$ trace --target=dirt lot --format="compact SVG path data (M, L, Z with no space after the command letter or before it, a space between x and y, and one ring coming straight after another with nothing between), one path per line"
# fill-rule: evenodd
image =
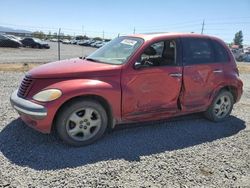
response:
M241 74L244 84L244 93L240 102L235 106L231 117L222 123L213 123L203 118L200 114L187 116L166 121L139 124L132 128L118 129L107 135L100 141L90 146L79 148L74 148L63 145L55 135L44 135L33 130L24 125L10 105L9 98L12 91L16 89L23 75L23 72L0 72L0 84L1 88L0 99L0 187L127 187L225 187L249 187L250 183L250 83L250 74Z
M19 63L23 64L24 63L47 63L49 62L58 60L58 47L56 42L49 42L49 44L51 48L49 49L44 49L22 48L0 48L0 64ZM66 59L78 57L87 55L96 50L96 48L79 46L80 45L62 44L61 45L61 59Z

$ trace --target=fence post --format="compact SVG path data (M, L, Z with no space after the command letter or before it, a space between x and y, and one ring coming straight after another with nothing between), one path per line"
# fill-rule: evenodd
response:
M59 28L58 39L58 59L60 62L60 34L61 28Z

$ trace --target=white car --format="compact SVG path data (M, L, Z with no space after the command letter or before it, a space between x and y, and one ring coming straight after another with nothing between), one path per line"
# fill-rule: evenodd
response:
M61 41L63 42L61 43L66 44L70 44L70 40L66 39L65 39Z

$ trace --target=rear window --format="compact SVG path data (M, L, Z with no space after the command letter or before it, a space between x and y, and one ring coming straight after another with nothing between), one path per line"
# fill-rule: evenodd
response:
M222 46L219 42L212 40L213 45L215 52L215 61L218 62L228 62L229 60L228 52L226 51L225 47Z
M182 38L183 44L183 60L184 64L205 64L215 62L215 57L214 53L213 48L209 39L190 38L184 38L183 40Z

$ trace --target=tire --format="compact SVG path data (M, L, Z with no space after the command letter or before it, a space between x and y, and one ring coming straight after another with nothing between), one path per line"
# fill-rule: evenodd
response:
M60 110L58 115L56 119L56 130L60 138L66 143L73 146L83 146L88 145L92 143L101 138L107 128L108 123L108 119L107 114L105 110L102 105L97 102L93 100L75 100L64 106L62 110Z
M234 103L234 99L232 93L228 91L224 90L222 90L214 99L212 103L204 114L206 118L210 120L215 122L219 122L225 120L230 114L233 108Z

